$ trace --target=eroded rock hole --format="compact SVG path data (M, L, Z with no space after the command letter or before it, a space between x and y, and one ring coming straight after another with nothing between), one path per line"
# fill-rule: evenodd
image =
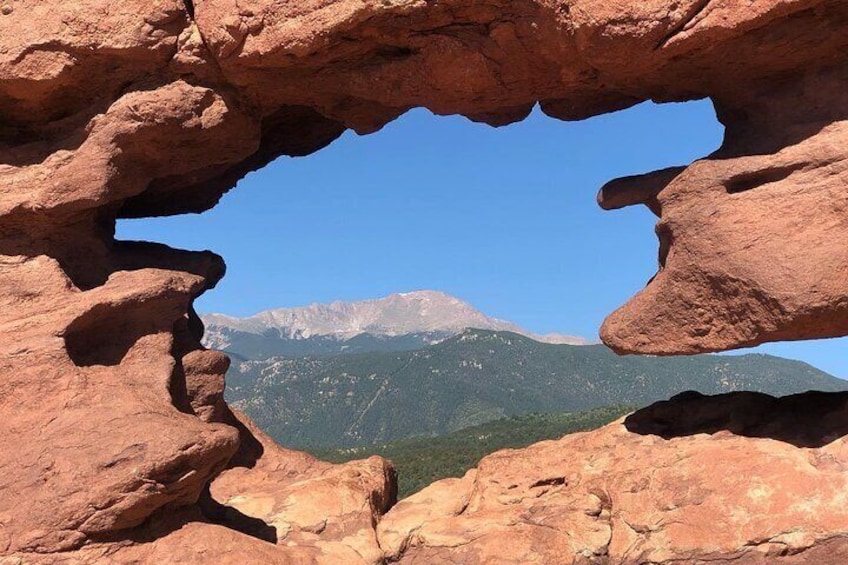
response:
M195 18L195 8L193 0L184 0L185 8L189 18L193 21Z
M160 329L149 319L145 304L138 303L128 308L115 308L107 304L98 304L75 320L67 329L64 335L67 353L76 366L85 367L98 365L105 366L119 365L129 351L143 336L155 333Z
M648 164L635 160L651 153L650 144L664 144L681 124L678 120L661 120L653 113L676 112L680 106L644 106L618 115L625 120L634 115L647 119L660 134L648 140L641 126L624 135L616 128L618 145L584 148L580 136L600 137L608 132L603 124L565 126L534 113L524 125L497 131L456 118L435 118L417 110L378 134L361 139L348 132L332 146L304 160L283 158L244 180L240 189L230 193L211 214L120 223L118 231L123 237L161 240L180 248L212 247L228 258L229 274L217 292L200 298L199 310L224 312L247 303L253 312L282 305L303 273L315 280L317 260L332 267L332 279L353 280L357 275L338 266L368 265L370 277L376 280L404 270L416 272L403 261L434 265L447 264L451 278L463 278L465 266L479 264L480 250L494 240L500 251L490 258L498 273L512 271L534 279L533 268L524 261L545 237L536 232L540 225L566 240L584 279L605 278L596 268L598 257L613 256L629 264L618 269L645 268L632 287L620 286L621 301L633 293L655 268L655 241L649 229L655 218L642 208L623 211L598 230L587 233L585 223L570 219L599 213L590 195L608 178L685 163L713 149L721 136L709 102L701 102L692 119L715 126L696 149L655 158ZM284 419L288 422L303 421L313 435L305 435L261 413L247 413L280 444L300 450L332 436L343 419L328 409L309 407ZM315 118L309 111L289 107L263 123L263 150L251 161L261 167L280 154L302 154L291 142L296 133L291 125ZM253 373L239 368L241 364L259 365L257 355L279 331L253 335L249 352L207 342L207 347L226 349L234 364L229 376L228 400L241 409L256 405L239 396ZM399 426L370 421L375 414L390 412L395 392L377 395L376 404L359 418L340 427L343 441L365 441L368 425L394 432ZM302 390L291 385L281 395L287 407L309 398L330 398L327 390ZM127 202L121 213L126 216L144 215L150 200L158 198L158 189ZM340 134L338 124L326 122L312 144L325 145ZM197 406L211 406L202 389L189 386L186 394L196 413L203 418ZM461 419L470 425L486 422L489 413L503 413L488 406ZM676 167L651 176L653 184L669 184L683 168ZM262 293L268 293L267 280L279 283L275 294L262 307L254 305ZM629 203L643 202L656 213L655 196L659 186L653 189L649 198L623 198ZM603 231L623 221L629 234L626 239ZM203 324L190 313L187 322L194 337L199 337ZM667 255L671 240L660 236L660 257ZM534 216L533 226L514 223L518 215ZM590 245L571 245L575 240L595 242L599 249L580 251ZM415 124L414 134L398 135L406 124ZM316 438L316 421L330 425ZM177 378L192 380L180 363ZM548 264L562 257L538 253ZM431 435L449 433L445 428L425 429ZM598 289L587 283L586 296L596 296ZM611 171L610 162L634 161ZM439 251L438 263L421 254ZM405 57L408 52L385 52L386 56ZM391 502L373 500L374 507L389 506ZM313 293L303 302L324 300ZM549 161L557 176L540 165ZM269 408L283 404L272 399L265 404ZM477 159L485 159L486 167L476 166ZM395 290L411 290L406 282ZM457 420L445 413L444 422ZM513 252L523 248L516 262ZM238 463L252 464L248 456ZM556 481L537 486L557 486ZM572 232L559 231L565 224Z
M788 165L790 166L780 167L738 175L732 178L727 182L726 187L727 192L731 194L735 194L766 186L784 180L800 169L802 165Z
M659 241L658 264L660 269L665 268L673 243L673 233L671 229L667 224L660 223L656 226L655 231Z
M536 488L555 486L567 486L567 480L563 477L556 477L552 478L540 480L534 483L530 487L531 489Z
M84 213L66 225L52 226L38 212L26 211L18 213L13 219L7 219L0 228L0 254L7 256L25 256L29 257L46 256L56 261L63 272L76 288L84 291L93 289L103 285L114 270L110 260L110 251L108 243L111 239L114 231L114 221L104 220L103 215L96 213Z

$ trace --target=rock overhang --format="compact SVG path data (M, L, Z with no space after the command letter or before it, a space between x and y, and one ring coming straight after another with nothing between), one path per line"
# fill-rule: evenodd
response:
M696 0L681 2L524 1L477 4L458 1L324 2L236 2L232 0L200 0L186 16L172 60L162 72L186 75L225 98L226 109L217 113L234 123L222 129L242 134L214 163L200 163L187 174L176 170L149 181L146 190L124 199L118 215L134 217L205 210L244 175L280 155L308 155L330 143L349 127L363 134L375 131L410 108L424 106L438 114L459 114L497 126L525 118L535 103L556 119L575 120L627 107L646 100L681 101L710 97L727 132L722 148L673 180L668 180L646 204L659 214L660 271L647 289L608 320L601 331L602 339L620 353L687 354L755 345L765 341L837 336L848 332L841 297L845 295L839 250L827 263L787 252L787 238L799 226L768 220L754 194L736 194L763 185L775 189L802 178L773 178L785 153L831 149L824 171L814 163L792 165L814 171L805 175L808 195L785 196L774 212L803 218L786 210L797 206L809 210L823 201L839 202L844 178L830 161L841 161L838 130L817 130L845 118L843 53L848 46L843 27L848 21L845 4L826 0L748 2ZM758 265L756 260L777 251L761 247L747 259L732 251L735 239L750 235L742 224L758 220L759 238L775 242L784 273L782 281L762 281L760 275L773 279L775 261ZM817 296L815 310L832 307L832 320L811 322L803 304L812 275L828 283L828 297ZM724 174L733 174L725 191L700 191L684 185L683 177L700 188ZM823 233L810 237L840 240L838 209ZM707 216L715 223L710 236L698 228ZM745 157L772 154L777 164ZM696 249L688 244L704 236L710 241ZM734 157L737 167L732 173L722 165ZM740 210L736 215L722 216L717 208Z
M556 119L576 120L645 102L712 98L727 135L719 151L686 167L612 183L599 196L605 208L644 203L659 216L660 271L644 291L606 321L603 339L620 353L696 353L780 340L848 335L848 158L848 98L848 6L842 0L535 0L475 2L458 0L211 0L114 3L100 0L66 3L14 0L0 12L0 263L2 354L4 413L12 415L3 442L27 445L15 459L49 486L32 491L24 475L9 480L17 494L0 507L0 541L7 552L61 552L115 536L168 509L188 521L225 465L254 470L257 476L284 475L291 462L269 445L267 458L286 460L271 472L262 463L262 442L222 402L224 360L200 347L201 330L190 303L222 276L223 263L212 254L182 252L151 244L114 242L115 219L205 211L245 175L281 155L309 155L350 129L371 133L414 106L498 125L522 119L535 104ZM318 475L366 502L367 517L346 516L337 527L352 539L329 551L373 550L373 524L392 502L390 468L375 462L334 473L306 459L291 472ZM312 524L299 524L296 535L310 540ZM54 414L88 414L78 425ZM32 397L48 400L23 411Z

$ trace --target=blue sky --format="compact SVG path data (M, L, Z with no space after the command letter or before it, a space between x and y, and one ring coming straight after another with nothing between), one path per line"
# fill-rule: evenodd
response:
M414 110L373 135L361 137L350 131L325 150L306 158L282 158L245 178L215 209L201 215L119 222L118 237L162 242L178 248L215 251L226 259L229 273L217 288L198 299L197 310L243 316L271 308L378 297L401 291L435 288L464 299L487 314L508 319L536 332L562 332L596 339L601 319L642 287L656 270L657 242L652 230L656 218L641 206L605 213L594 203L598 188L612 178L688 163L713 151L721 142L722 130L708 101L685 104L645 105L578 123L558 122L536 111L524 122L496 129L457 117L437 117L424 110ZM759 350L801 360L848 379L848 361L844 354L848 339L766 346Z

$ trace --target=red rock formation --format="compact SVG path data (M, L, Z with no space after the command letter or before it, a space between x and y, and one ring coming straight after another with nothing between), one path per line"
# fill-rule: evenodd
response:
M308 455L278 447L268 437L251 425L249 432L261 441L264 452L253 467L237 466L224 472L212 484L211 493L214 498L238 513L255 518L274 530L277 543L290 547L316 548L331 563L381 563L383 555L377 543L374 526L396 501L396 477L390 464L378 457L343 465L333 465L318 461Z
M202 329L191 302L224 275L218 256L113 240L115 219L204 211L245 174L284 154L301 156L319 150L349 128L370 133L415 105L499 125L523 118L536 103L556 119L579 119L652 99L666 101L712 97L728 135L719 152L684 169L615 182L604 188L600 200L607 208L642 202L660 215L661 271L647 289L607 321L604 340L620 352L689 353L781 340L848 334L846 231L845 98L848 7L842 0L490 0L213 0L141 2L6 0L0 4L0 262L0 415L0 555L25 563L88 562L331 562L356 552L364 563L380 560L372 528L393 497L391 469L377 459L335 468L265 445L230 413L222 399L225 359L200 347ZM307 509L284 503L306 497L327 513L326 525ZM261 515L265 525L240 514L239 507ZM280 549L268 544L274 526Z
M378 525L379 542L393 563L529 564L571 563L586 564L734 563L739 565L794 564L839 565L848 561L848 509L845 504L848 458L846 407L848 396L841 394L800 395L779 399L743 392L714 398L688 392L670 401L655 405L597 431L566 436L563 440L543 442L523 450L506 450L489 456L463 478L440 481L398 504Z

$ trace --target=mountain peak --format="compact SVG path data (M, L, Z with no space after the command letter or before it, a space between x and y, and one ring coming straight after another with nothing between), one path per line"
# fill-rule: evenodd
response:
M207 329L206 345L224 349L228 344L226 333L237 332L264 335L269 332L278 333L281 339L307 339L315 337L330 337L340 340L347 340L363 334L381 337L395 337L416 334L433 334L442 339L456 335L467 328L509 331L550 343L586 344L586 340L577 337L557 335L541 336L528 331L510 322L487 316L466 302L438 290L418 290L394 294L381 298L351 302L337 301L327 304L315 303L305 307L272 309L246 318L236 318L220 314L209 314L202 316Z
M441 291L433 290L415 290L415 291L395 293L386 298L396 297L409 298L416 299L414 298L427 299L443 299L447 300L458 301L458 299Z

